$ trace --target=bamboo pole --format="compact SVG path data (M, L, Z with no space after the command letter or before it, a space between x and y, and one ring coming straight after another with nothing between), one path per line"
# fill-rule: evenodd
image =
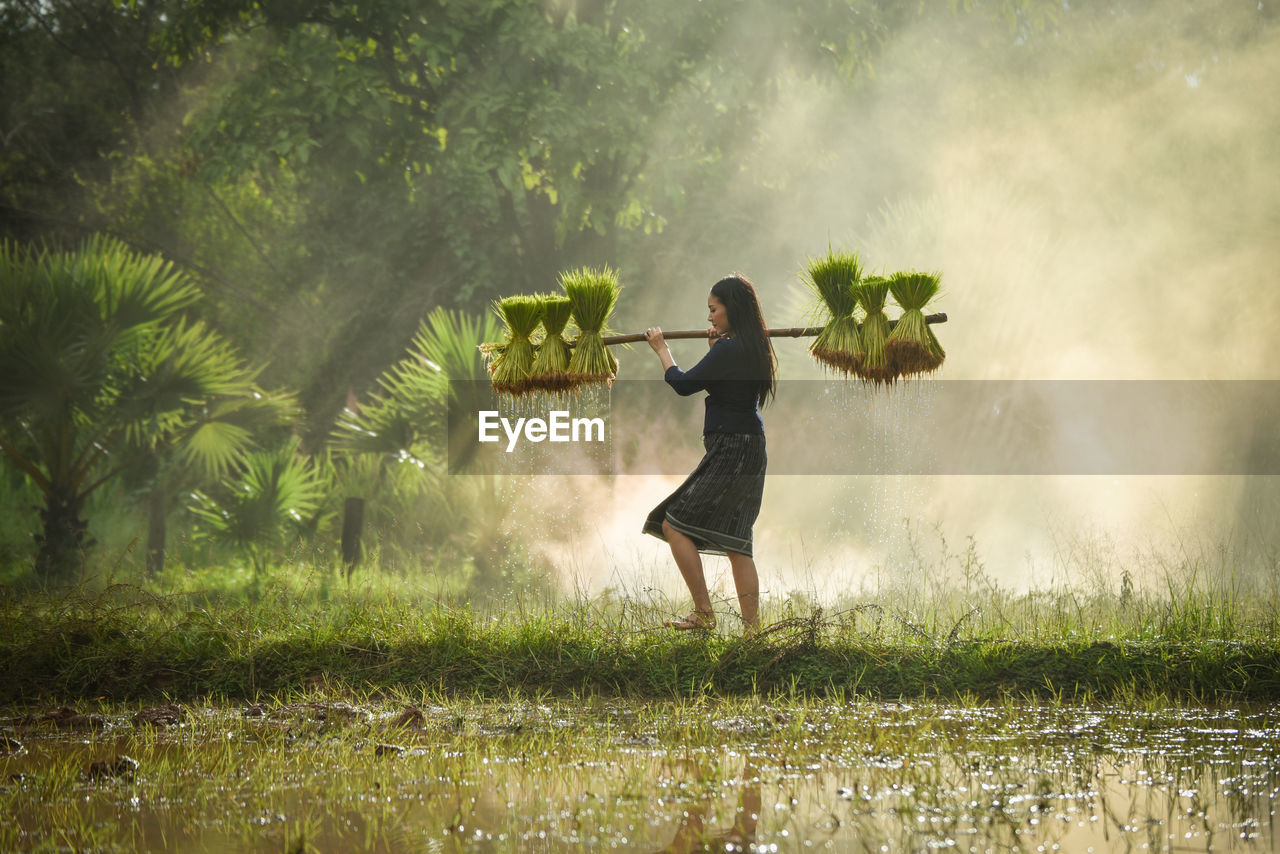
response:
M772 328L768 330L769 337L816 337L825 327L809 327ZM709 336L706 329L699 330L679 330L662 333L666 340L692 339L705 339ZM608 345L631 343L645 340L645 332L612 335L603 337L603 342ZM925 321L929 324L946 323L948 318L946 313L926 314ZM890 320L889 325L890 329L896 326L897 320Z

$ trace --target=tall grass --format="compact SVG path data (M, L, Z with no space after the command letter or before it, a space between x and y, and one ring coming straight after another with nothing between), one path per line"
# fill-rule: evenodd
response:
M176 697L250 698L302 690L320 680L347 686L429 686L442 691L502 696L511 691L662 697L798 690L811 695L843 690L878 697L1043 695L1081 699L1134 695L1197 702L1280 699L1280 611L1274 598L1238 596L1231 587L1170 579L1166 590L1080 590L1065 588L1014 593L995 584L978 565L969 565L964 583L912 597L891 589L822 607L799 596L765 599L762 631L745 637L725 618L719 634L689 636L660 628L672 609L655 600L614 595L553 601L530 589L476 604L467 597L385 579L375 584L341 582L325 574L278 570L255 601L228 589L172 589L158 594L133 585L45 593L7 589L0 593L0 666L8 677L0 687L0 703L31 703L42 699Z

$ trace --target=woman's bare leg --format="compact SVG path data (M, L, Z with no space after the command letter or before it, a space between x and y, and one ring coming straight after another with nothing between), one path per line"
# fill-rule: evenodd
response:
M748 630L756 628L758 624L759 584L757 571L752 557L741 553L726 552L731 564L735 585L739 600L743 621Z
M695 611L710 616L713 611L704 575L701 557L692 539L672 527L664 519L662 528L669 544L675 561L693 598Z

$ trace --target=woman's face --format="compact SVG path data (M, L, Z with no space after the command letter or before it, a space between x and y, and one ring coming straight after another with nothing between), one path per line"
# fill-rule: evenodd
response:
M727 313L724 303L717 297L713 295L708 295L708 321L720 336L723 336L731 334Z

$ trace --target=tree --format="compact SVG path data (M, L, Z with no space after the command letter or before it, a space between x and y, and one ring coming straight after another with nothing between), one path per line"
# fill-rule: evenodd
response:
M481 585L498 580L513 543L501 526L511 508L502 499L496 477L482 466L473 467L461 455L474 444L466 436L450 434L449 408L452 401L464 406L474 399L474 386L488 387L488 375L479 356L479 344L497 339L500 325L491 313L479 318L438 308L423 321L407 353L378 378L379 393L344 411L330 438L340 479L350 494L370 499L373 508L369 516L375 530L384 538L383 563L394 561L402 550L420 559L445 556L459 563L469 560L476 569L476 582ZM475 477L453 477L450 472L465 469Z
M256 585L262 572L284 543L288 531L302 529L321 505L326 484L310 461L301 454L295 439L274 450L249 452L236 473L214 490L193 492L195 503L190 508L207 537L228 544L248 555Z
M789 192L767 139L773 111L797 80L834 90L859 84L883 44L921 15L950 15L961 5L1026 19L1017 9L1054 5L1045 0L928 5L852 0L801 0L793 5L744 0L583 0L573 3L520 0L340 2L21 0L0 7L0 209L0 234L78 235L81 229L111 232L146 251L159 251L199 276L224 332L268 371L269 382L298 389L307 419L307 446L315 451L352 390L361 391L403 350L420 318L437 305L476 309L498 294L549 289L564 267L605 261L625 265L638 281L672 253L662 233L697 236L685 258L712 247L741 245L747 229L762 229L755 214Z
M198 112L189 141L205 172L222 177L248 169L302 174L317 203L344 213L337 245L356 254L385 248L378 257L442 248L453 255L447 266L463 273L463 296L492 297L499 281L509 290L546 288L569 256L580 262L615 259L620 233L657 231L680 212L690 187L722 175L754 141L755 128L790 69L843 81L867 66L877 44L904 15L863 0L811 0L796 6L721 0L714 2L586 2L571 12L531 0L498 0L461 4L394 1L376 4L269 4L251 16L265 24L230 41L218 55L235 69L230 87L212 93L209 109ZM377 204L361 206L372 192Z
M286 275L300 289L279 321L275 341L288 341L307 375L296 380L304 404L320 427L338 415L349 388L363 389L403 347L419 318L439 304L475 310L500 293L547 290L570 264L619 261L635 243L683 220L690 196L715 197L732 182L768 180L739 170L740 154L752 148L781 78L793 71L844 82L863 68L894 22L877 4L860 0L808 0L799 7L736 0L580 3L573 12L535 0L446 3L391 0L375 4L245 3L245 23L209 49L208 71L188 97L193 108L184 130L194 180L222 187L252 175L269 195L292 198L308 251ZM715 218L705 218L698 229L716 228Z
M37 486L44 498L35 570L43 578L64 576L79 564L88 545L84 503L92 492L149 456L167 450L183 462L213 473L224 471L253 445L253 435L236 421L248 412L281 409L286 401L258 390L254 375L217 334L185 313L201 296L193 282L161 257L136 255L116 241L96 236L69 253L0 242L0 451Z
M151 0L145 3L98 0L16 0L0 4L0 236L23 239L69 232L80 238L80 206L85 183L106 177L112 167L109 155L144 138L159 114L171 109L182 77L178 70L229 27L240 23L241 3L218 0L190 3L179 0Z

